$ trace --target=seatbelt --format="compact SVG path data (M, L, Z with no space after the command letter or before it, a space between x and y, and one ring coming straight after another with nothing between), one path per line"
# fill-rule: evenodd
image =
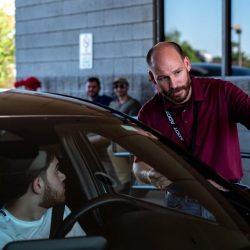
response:
M55 237L54 236L58 229L60 225L63 220L63 216L65 208L65 204L62 204L58 205L54 207L53 207L52 211L51 226L50 230L50 234L49 238L51 239Z

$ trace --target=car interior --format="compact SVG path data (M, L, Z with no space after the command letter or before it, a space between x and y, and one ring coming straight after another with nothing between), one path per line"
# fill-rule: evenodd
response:
M96 123L90 119L86 120L78 118L67 121L52 117L46 119L38 118L22 122L24 129L20 130L15 126L17 120L12 123L2 121L0 137L1 147L5 147L8 143L12 145L20 140L25 140L42 145L55 144L60 145L61 152L60 167L66 176L66 203L72 212L63 222L56 233L55 240L34 240L10 243L4 248L8 250L21 249L105 249L165 249L165 245L173 246L177 249L212 249L216 241L217 249L226 249L230 246L246 246L250 243L241 231L248 230L248 226L236 212L226 204L220 204L211 194L223 201L223 197L206 184L204 180L196 173L191 173L184 160L179 160L173 150L168 149L151 134L143 131L132 124L121 124L114 133L110 133L112 124L103 124L97 128L92 125ZM165 206L164 201L165 191L138 181L133 174L132 167L135 156L157 168L163 169L167 162L168 169L164 173L183 190L189 195L200 201L210 209L215 215L215 221L193 216ZM88 236L84 238L63 238L77 220L86 232ZM241 224L241 230L239 230L231 216L237 217ZM119 166L128 171L120 175L117 170ZM98 144L92 137L96 136L102 141ZM224 206L230 211L230 215L225 211ZM25 130L25 124L30 125ZM163 163L161 159L168 159ZM72 248L67 248L70 244Z

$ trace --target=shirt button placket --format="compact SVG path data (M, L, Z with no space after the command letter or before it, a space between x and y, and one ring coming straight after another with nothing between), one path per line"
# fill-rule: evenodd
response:
M186 110L185 108L182 112L182 119L184 122L184 124L187 124L188 122L186 118Z

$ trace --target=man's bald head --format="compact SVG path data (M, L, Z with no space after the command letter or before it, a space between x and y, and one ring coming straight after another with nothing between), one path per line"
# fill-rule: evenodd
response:
M184 54L181 47L177 44L173 42L169 42L165 41L157 44L150 49L147 55L147 62L150 68L149 71L149 78L153 83L157 91L163 95L167 99L171 102L177 104L181 104L188 101L190 99L192 90L191 87L191 79L189 73L191 66L190 59L186 56Z
M153 58L155 53L161 53L163 50L171 48L175 50L180 56L183 60L185 57L185 55L182 49L178 44L174 42L164 41L165 42L160 42L155 45L148 51L146 59L149 67L152 67L153 63Z

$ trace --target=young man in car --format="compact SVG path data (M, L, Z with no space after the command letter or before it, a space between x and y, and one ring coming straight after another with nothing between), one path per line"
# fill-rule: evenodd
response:
M65 188L64 181L66 177L59 169L59 162L53 147L45 147L35 151L33 147L29 148L26 144L19 148L18 152L10 152L0 153L0 200L5 203L0 211L0 250L9 242L19 240L23 240L47 238L51 236L52 207L65 203ZM86 235L78 223L76 223L67 236L84 236ZM64 218L71 212L66 205L62 214Z
M113 99L111 97L104 95L99 95L100 89L101 91L101 87L100 80L96 77L89 77L85 85L85 89L87 97L87 99L96 103L99 103L103 105L108 106Z
M248 95L231 83L219 79L193 78L189 73L191 66L189 58L185 56L180 46L173 42L160 42L151 48L147 55L147 61L149 68L149 76L155 87L157 92L142 108L139 113L138 119L153 128L159 131L172 141L191 153L197 158L208 165L212 170L232 183L239 182L243 175L237 127L237 122L241 123L250 129L250 99ZM134 165L134 171L137 178L157 186L166 187L171 183L170 181L150 167L142 163L138 160ZM186 206L186 204L173 204L176 206ZM168 204L168 198L173 198L174 194L170 194L167 199ZM183 197L182 203L185 202Z

